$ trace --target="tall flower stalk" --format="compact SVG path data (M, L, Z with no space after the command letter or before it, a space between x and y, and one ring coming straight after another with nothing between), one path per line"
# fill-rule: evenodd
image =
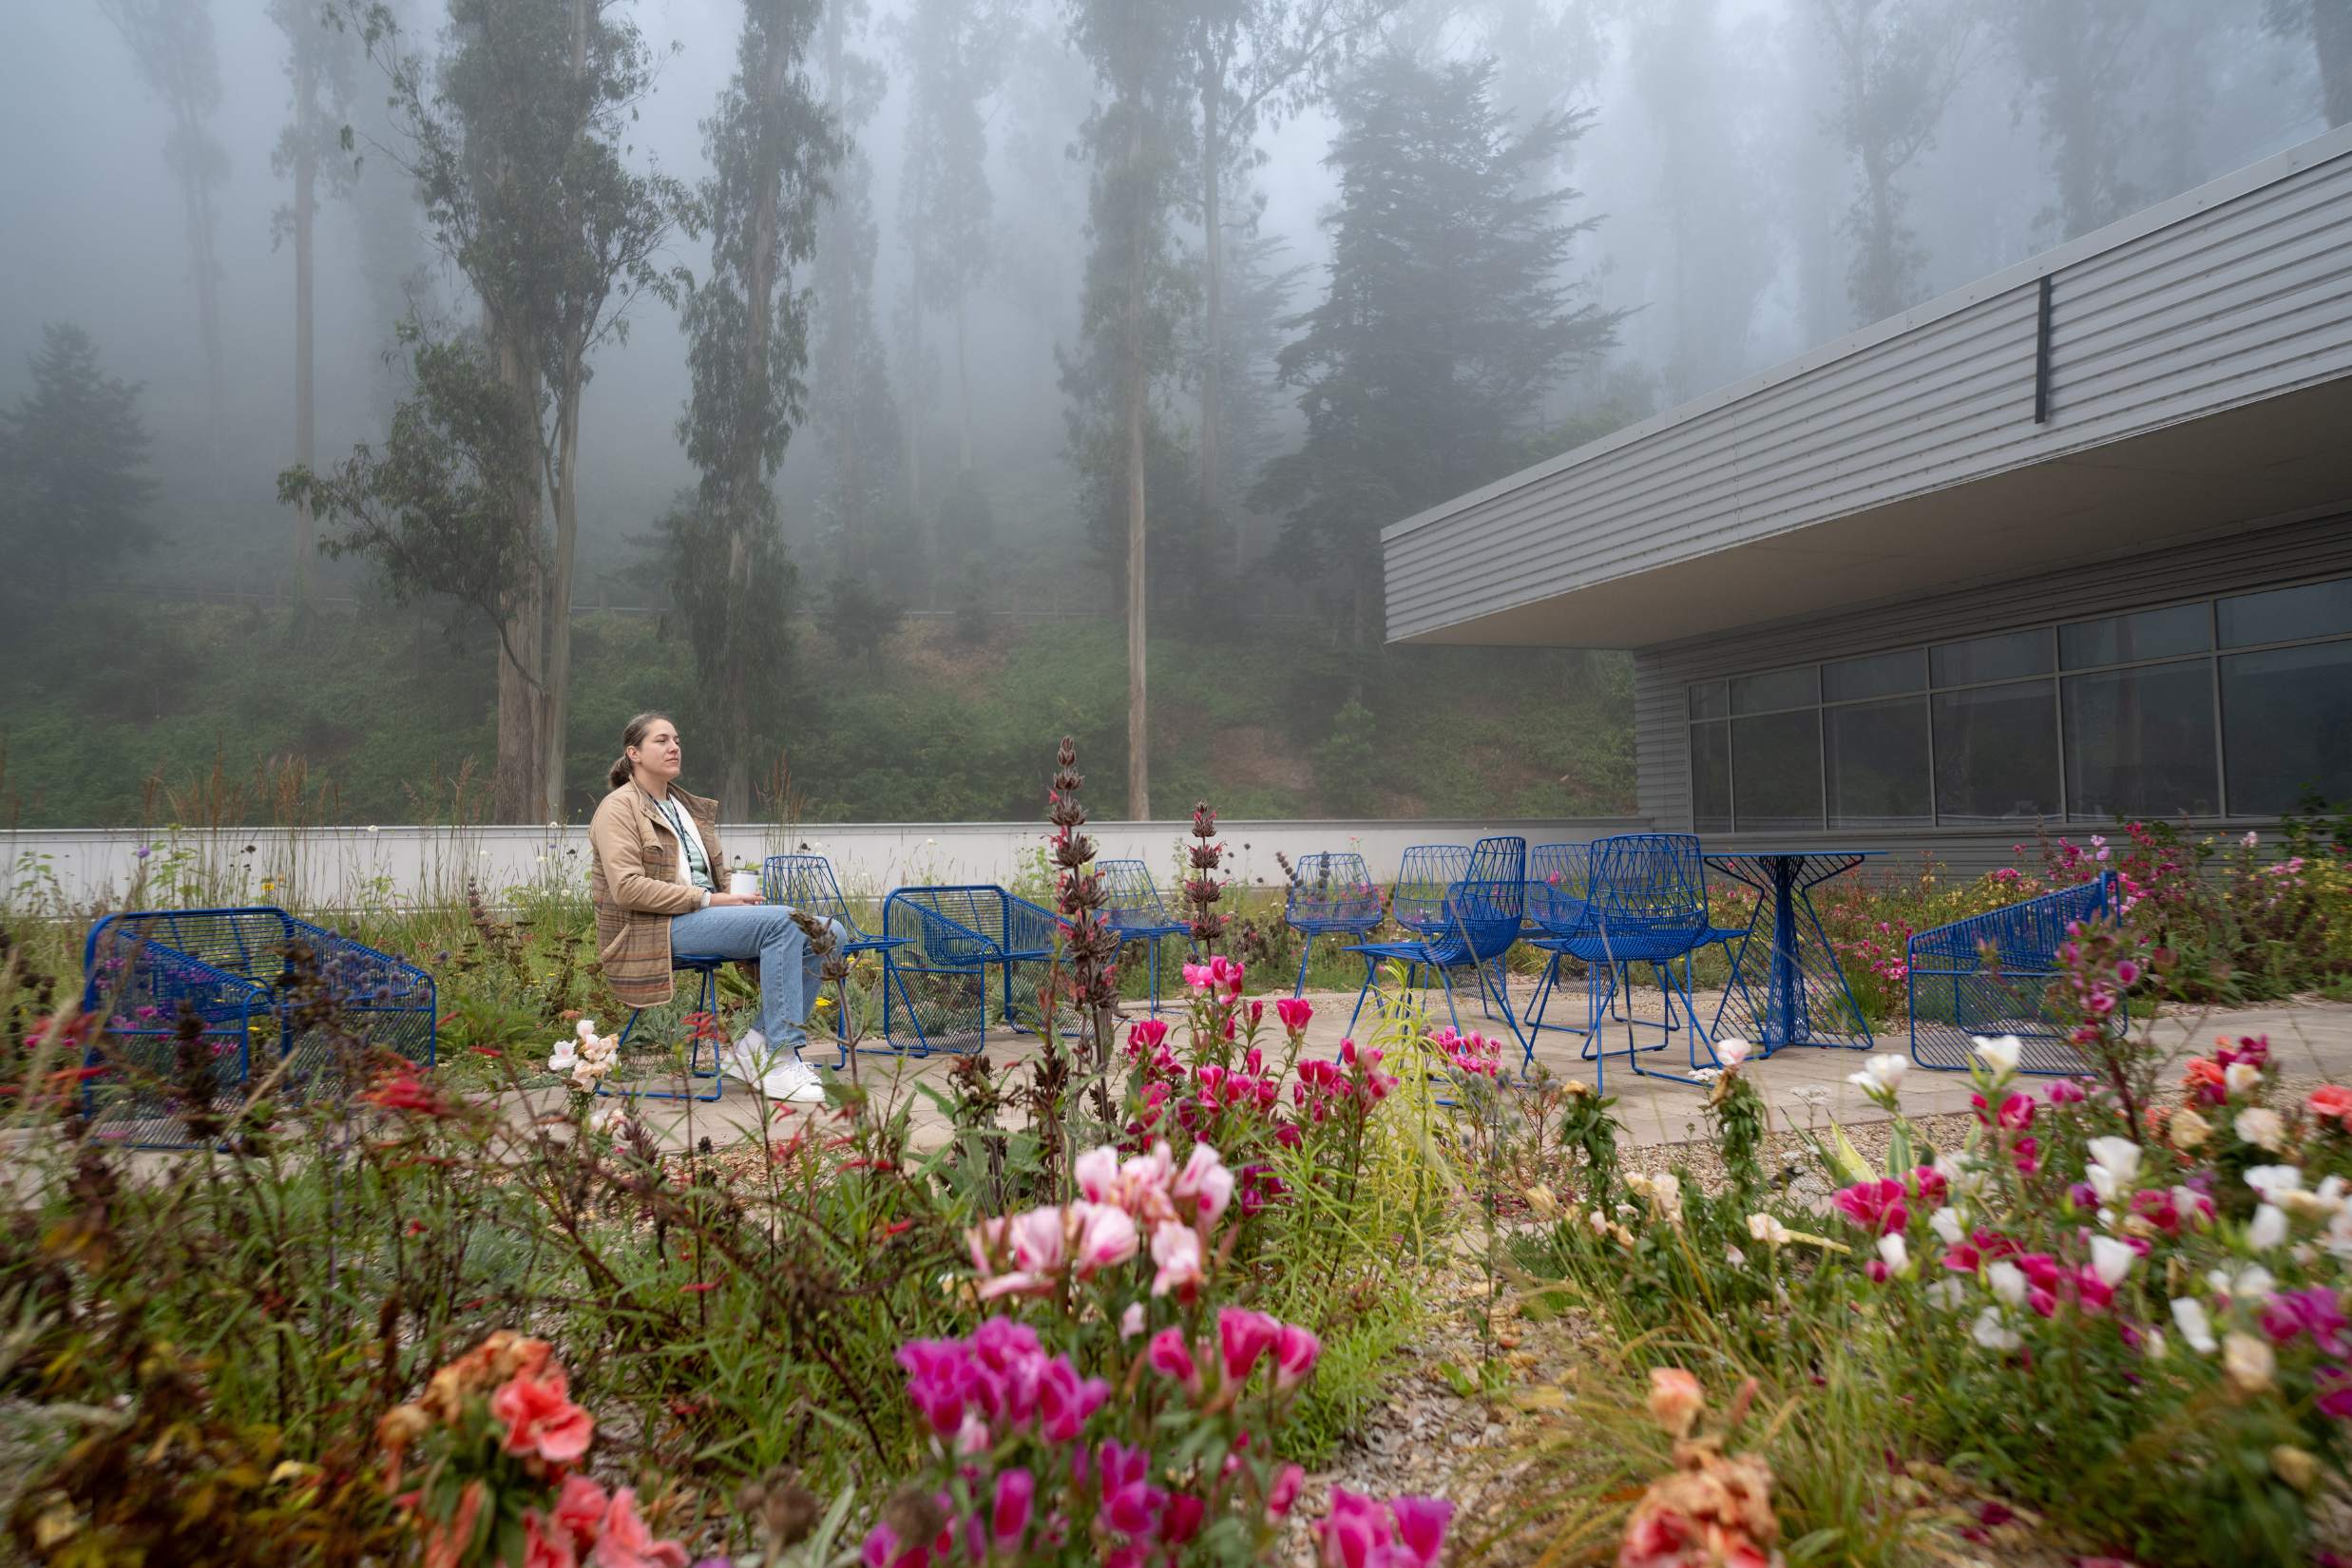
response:
M1081 1046L1094 1070L1098 1109L1106 1129L1113 1122L1109 1080L1117 996L1116 963L1120 943L1103 916L1109 899L1100 875L1091 869L1096 846L1081 831L1089 818L1080 795L1084 777L1077 772L1075 738L1066 736L1061 741L1049 798L1049 819L1052 823L1051 860L1057 870L1057 909L1063 923L1070 970L1064 985L1080 1021Z
M1185 899L1191 909L1190 936L1197 950L1213 954L1226 927L1226 917L1216 909L1225 884L1217 875L1225 847L1215 840L1215 813L1204 800L1195 804L1191 833L1193 841L1187 851L1190 873L1184 884Z

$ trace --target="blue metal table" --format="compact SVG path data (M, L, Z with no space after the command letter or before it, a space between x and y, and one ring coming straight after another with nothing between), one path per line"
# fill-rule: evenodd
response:
M1722 1039L1726 1023L1766 1055L1795 1044L1867 1051L1874 1043L1867 1022L1847 983L1809 896L1813 887L1854 870L1882 851L1807 849L1708 852L1704 858L1711 868L1757 892L1756 907L1745 933L1727 937L1732 970L1711 1033Z

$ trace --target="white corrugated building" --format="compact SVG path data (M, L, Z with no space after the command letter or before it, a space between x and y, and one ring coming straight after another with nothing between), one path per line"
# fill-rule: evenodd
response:
M2310 792L2352 808L2352 126L2222 179L1734 386L1405 520L1384 532L1388 639L1400 642L1620 648L1635 651L1638 811L1657 827L1726 839L1930 849L1955 870L1999 864L2042 823L2079 837L2125 815L2237 827L2270 824Z

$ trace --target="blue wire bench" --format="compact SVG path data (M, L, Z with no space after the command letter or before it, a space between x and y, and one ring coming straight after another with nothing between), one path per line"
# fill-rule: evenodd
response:
M2075 925L2110 915L2114 908L2112 874L1912 935L1905 948L1913 1061L1925 1069L1964 1072L1971 1062L1975 1037L2016 1036L2021 1043L2020 1071L2063 1076L2086 1071L2088 1063L2050 1007L2052 991L2064 974L2056 953ZM2114 1022L2121 1024L2125 1011L2119 1004Z
M211 1112L223 1115L241 1103L256 1083L277 1074L288 1099L349 1095L363 1085L347 1080L338 1039L354 1039L428 1069L435 1063L438 997L432 976L404 961L267 906L184 911L133 911L100 919L86 934L82 1011L99 1022L85 1049L84 1111L95 1135L147 1148L188 1147L176 1052L182 1004L194 1010L210 1061Z
M896 990L914 1036L913 1054L926 1057L934 1048L961 1053L980 1048L989 1021L988 969L996 966L1004 982L1003 1019L1020 1028L1015 1013L1014 977L1018 966L1049 962L1061 932L1058 918L1052 911L992 885L902 888L888 895L883 909L884 933L898 945L885 955L897 983L884 991L884 1037L895 1049L899 1044L892 1023L892 994Z
M1394 942L1352 945L1345 949L1365 959L1366 974L1348 1027L1351 1036L1367 997L1378 996L1379 966L1384 962L1404 962L1408 987L1424 966L1434 970L1444 992L1453 1026L1461 1028L1449 972L1468 967L1479 975L1481 998L1501 1007L1502 1018L1524 1049L1527 1042L1510 1005L1506 982L1499 972L1504 956L1520 937L1525 904L1526 845L1523 838L1496 836L1482 840L1466 853L1465 874L1449 886L1421 937Z
M762 865L762 896L768 901L836 922L846 934L839 949L844 957L878 951L884 955L883 986L886 992L900 982L889 956L908 939L868 932L852 913L826 856L807 853L769 855ZM848 1064L847 1017L837 1017L834 1022L840 1055L835 1068Z
M1301 856L1286 891L1284 921L1306 937L1293 996L1302 994L1315 937L1331 932L1358 937L1369 936L1384 919L1383 901L1360 853L1349 851L1319 851Z
M1129 943L1146 943L1149 954L1149 1009L1157 1017L1160 1006L1159 948L1161 938L1190 935L1190 924L1174 920L1167 911L1144 861L1105 859L1095 862L1095 871L1102 877L1108 898L1104 921L1119 938L1122 951Z

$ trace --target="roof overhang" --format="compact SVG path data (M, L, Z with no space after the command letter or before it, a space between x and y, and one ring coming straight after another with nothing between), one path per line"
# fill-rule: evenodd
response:
M1892 504L1598 582L1399 640L1410 643L1616 648L1641 647L1767 621L1890 602L2162 546L2239 524L2342 505L2352 509L2352 377L2163 428L2148 434L1929 491Z

